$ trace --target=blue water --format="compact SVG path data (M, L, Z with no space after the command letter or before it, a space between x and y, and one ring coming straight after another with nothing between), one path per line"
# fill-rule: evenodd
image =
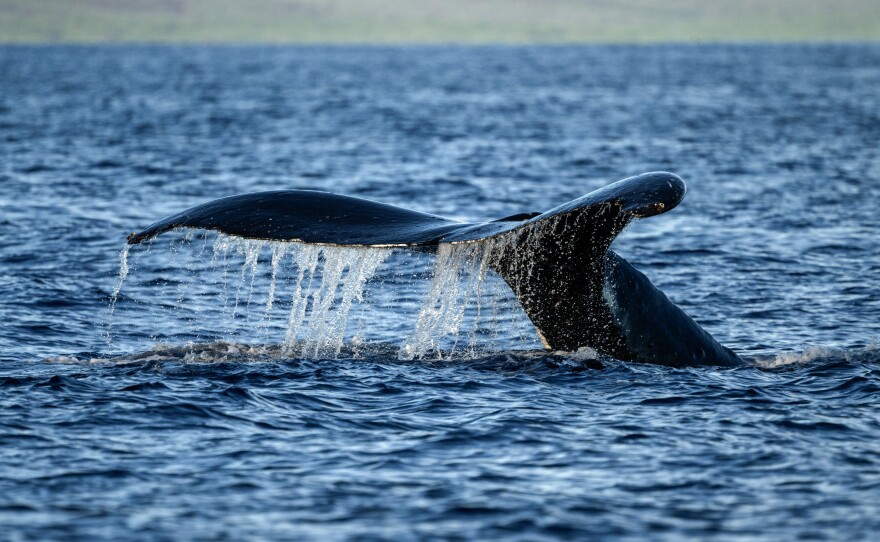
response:
M872 540L880 530L880 154L880 45L553 47L0 47L0 539L270 540L563 539L679 540ZM128 253L129 272L110 311L125 236L188 206L235 193L282 188L314 188L356 195L472 222L547 209L616 180L652 169L674 171L688 182L688 198L673 212L632 225L614 247L717 338L750 362L747 367L676 369L600 359L590 353L542 353L533 330L498 281L487 276L477 301L461 302L461 321L420 358L402 356L436 274L432 255L392 253L353 305L340 351L305 357L285 347L292 270L279 266L276 304L267 306L272 270L269 248L250 266L245 254L216 252L216 238L195 232L170 234Z

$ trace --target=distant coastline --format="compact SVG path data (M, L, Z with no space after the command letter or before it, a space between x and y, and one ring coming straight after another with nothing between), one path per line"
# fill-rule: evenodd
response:
M379 44L488 43L586 43L880 41L880 3L875 0L767 0L763 2L732 2L724 0L540 0L427 0L423 1L391 0L0 0L0 43L117 43L140 42L202 43L372 43Z

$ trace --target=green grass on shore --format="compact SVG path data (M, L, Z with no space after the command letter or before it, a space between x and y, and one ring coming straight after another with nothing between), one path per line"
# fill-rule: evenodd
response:
M690 41L845 41L880 40L880 0L130 0L0 0L0 42L38 43L55 42L245 42L280 43L434 43L441 42L488 43L640 42Z

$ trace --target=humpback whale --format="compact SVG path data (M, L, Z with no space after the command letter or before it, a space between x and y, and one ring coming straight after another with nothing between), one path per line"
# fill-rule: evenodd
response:
M548 349L571 351L586 347L621 360L676 366L736 366L744 363L733 351L723 346L663 294L643 274L609 248L614 240L631 221L664 213L676 207L686 194L686 184L673 173L651 172L621 180L542 213L523 213L484 223L467 223L364 199L313 190L277 190L238 195L214 200L165 218L128 238L128 244L137 244L169 230L182 227L212 230L244 238L340 246L391 247L434 252L443 243L492 243L491 267L510 287Z

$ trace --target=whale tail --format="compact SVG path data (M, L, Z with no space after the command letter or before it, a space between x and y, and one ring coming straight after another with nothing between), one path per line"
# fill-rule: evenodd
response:
M686 191L685 183L673 173L655 172L632 177L612 184L542 213L524 213L485 223L466 223L358 198L311 190L284 190L239 195L215 200L166 218L127 238L129 244L138 244L169 230L182 227L208 229L246 238L341 246L394 247L433 251L442 243L475 243L491 241L496 249L491 264L513 291L548 347L565 351L587 346L617 358L671 364L731 364L739 358L727 356L723 348L655 288L659 302L684 330L700 330L685 334L699 344L673 347L675 340L647 332L632 312L639 312L625 301L624 283L642 284L638 276L645 278L609 250L611 243L630 221L671 211L683 198Z
M477 242L507 233L527 230L536 226L577 220L598 239L602 238L609 244L628 221L668 211L680 202L686 191L683 181L672 173L648 173L614 183L543 213L524 213L485 223L466 223L360 198L313 190L280 190L243 194L210 201L166 218L127 238L129 244L141 243L167 231L178 228L194 228L220 231L226 234L254 239L300 242L320 245L430 248L442 243Z

